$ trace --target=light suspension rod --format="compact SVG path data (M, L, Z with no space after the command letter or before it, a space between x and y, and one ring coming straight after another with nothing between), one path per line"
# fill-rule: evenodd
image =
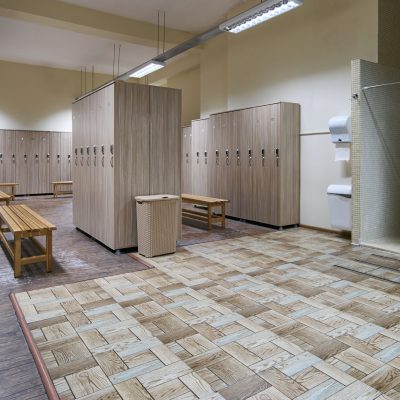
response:
M269 11L272 7L275 10L274 17L304 4L304 0L267 0L262 3L237 16L198 35L158 55L152 59L118 76L95 89L77 98L75 102L114 83L117 81L126 80L150 64L156 64L165 66L165 62L170 59L204 43L209 40L227 31L233 31L230 27L247 18L248 19L256 14L265 13L265 10ZM287 6L290 2L290 6L286 11L286 7L280 8L277 7ZM272 16L267 18L268 19L272 18Z
M235 33L239 33L245 30L253 27L265 21L278 16L294 9L304 4L304 0L266 0L260 4L238 15L219 25L220 30Z

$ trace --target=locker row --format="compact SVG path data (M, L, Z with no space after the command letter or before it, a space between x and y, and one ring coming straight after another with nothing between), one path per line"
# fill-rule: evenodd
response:
M17 131L6 130L0 130L0 182L15 182L19 183L16 194L25 195L52 193L51 181L67 181L71 180L71 165L72 153L71 132L65 132Z
M300 109L299 105L290 103L278 103L269 105L211 115L208 119L192 121L192 125L183 129L182 156L183 192L226 199L230 201L226 209L227 215L238 218L267 224L280 227L299 223L299 147Z
M133 197L140 195L157 194L166 193L180 195L180 122L181 94L180 90L148 86L123 82L116 82L78 101L73 104L73 152L74 158L72 168L74 187L73 218L74 225L113 250L137 246L136 205Z

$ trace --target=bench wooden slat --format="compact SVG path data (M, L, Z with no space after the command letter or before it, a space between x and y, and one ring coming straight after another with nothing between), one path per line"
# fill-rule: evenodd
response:
M14 277L19 277L21 274L21 266L34 263L46 262L46 271L51 273L52 267L52 231L56 229L55 226L25 205L15 205L13 206L0 206L0 217L1 221L0 228L0 238L6 249L10 254L13 260L14 268ZM22 257L21 248L23 238L27 238L31 240L35 246L42 254L28 257ZM12 232L14 235L14 244L12 249L5 234L7 232ZM36 240L35 236L44 236L46 237L46 247L43 247L41 243Z
M39 221L40 221L43 227L40 229L46 229L55 230L56 228L56 226L48 221L37 213L25 205L21 205L20 207L26 210L30 215L34 217Z
M0 208L0 214L4 221L9 227L11 232L15 233L18 232L22 232L30 229L29 228L29 227L14 213L10 210L9 206L3 206L1 207Z
M190 203L196 205L208 206L206 212L202 212L191 210L186 209L182 209L182 217L198 220L205 221L208 223L208 227L209 231L212 227L212 224L216 222L221 222L222 228L225 228L225 212L226 204L230 200L209 197L203 196L186 194L182 194L181 198L183 203ZM215 207L220 207L221 211L221 216L214 216L212 210Z
M61 185L68 185L73 184L73 181L56 181L52 182L53 186L54 184Z
M229 201L230 200L215 198L209 197L196 195L186 194L182 194L182 201L185 202L190 202L200 204L206 204L204 205L213 204L228 203Z
M21 206L10 206L10 208L14 214L15 214L23 221L24 221L29 228L30 231L35 230L39 230L43 228L42 224L38 223L31 214L27 213Z

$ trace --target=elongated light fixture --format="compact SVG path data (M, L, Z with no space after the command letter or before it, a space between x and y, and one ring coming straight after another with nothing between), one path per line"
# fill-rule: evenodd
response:
M235 33L239 33L256 25L270 19L278 16L294 9L304 4L304 0L266 0L260 4L238 15L219 25L220 30Z
M160 69L165 67L165 63L152 60L140 66L135 70L128 76L135 78L141 78L147 75Z

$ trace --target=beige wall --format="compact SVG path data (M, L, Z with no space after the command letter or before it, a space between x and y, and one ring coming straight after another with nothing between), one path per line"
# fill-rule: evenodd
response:
M197 67L179 74L167 80L166 86L173 88L177 88L182 90L182 121L181 119L182 126L189 125L192 120L199 118L200 114L200 69L198 65Z
M71 104L75 97L80 95L81 84L79 71L74 71L27 65L0 61L0 129L19 129L53 131L72 131ZM96 75L95 85L105 82L109 78L103 75ZM88 89L91 88L91 79L88 74L87 81Z
M325 135L304 135L301 140L301 224L330 228L328 203L326 193L327 186L332 183L350 182L350 172L346 162L334 162L334 147L327 134L329 117L338 114L351 114L351 59L359 57L373 61L377 60L378 47L377 0L308 0L299 9L237 35L227 34L212 41L205 46L201 66L201 113L203 117L213 112L252 106L279 101L288 101L301 103L301 134L325 133Z

